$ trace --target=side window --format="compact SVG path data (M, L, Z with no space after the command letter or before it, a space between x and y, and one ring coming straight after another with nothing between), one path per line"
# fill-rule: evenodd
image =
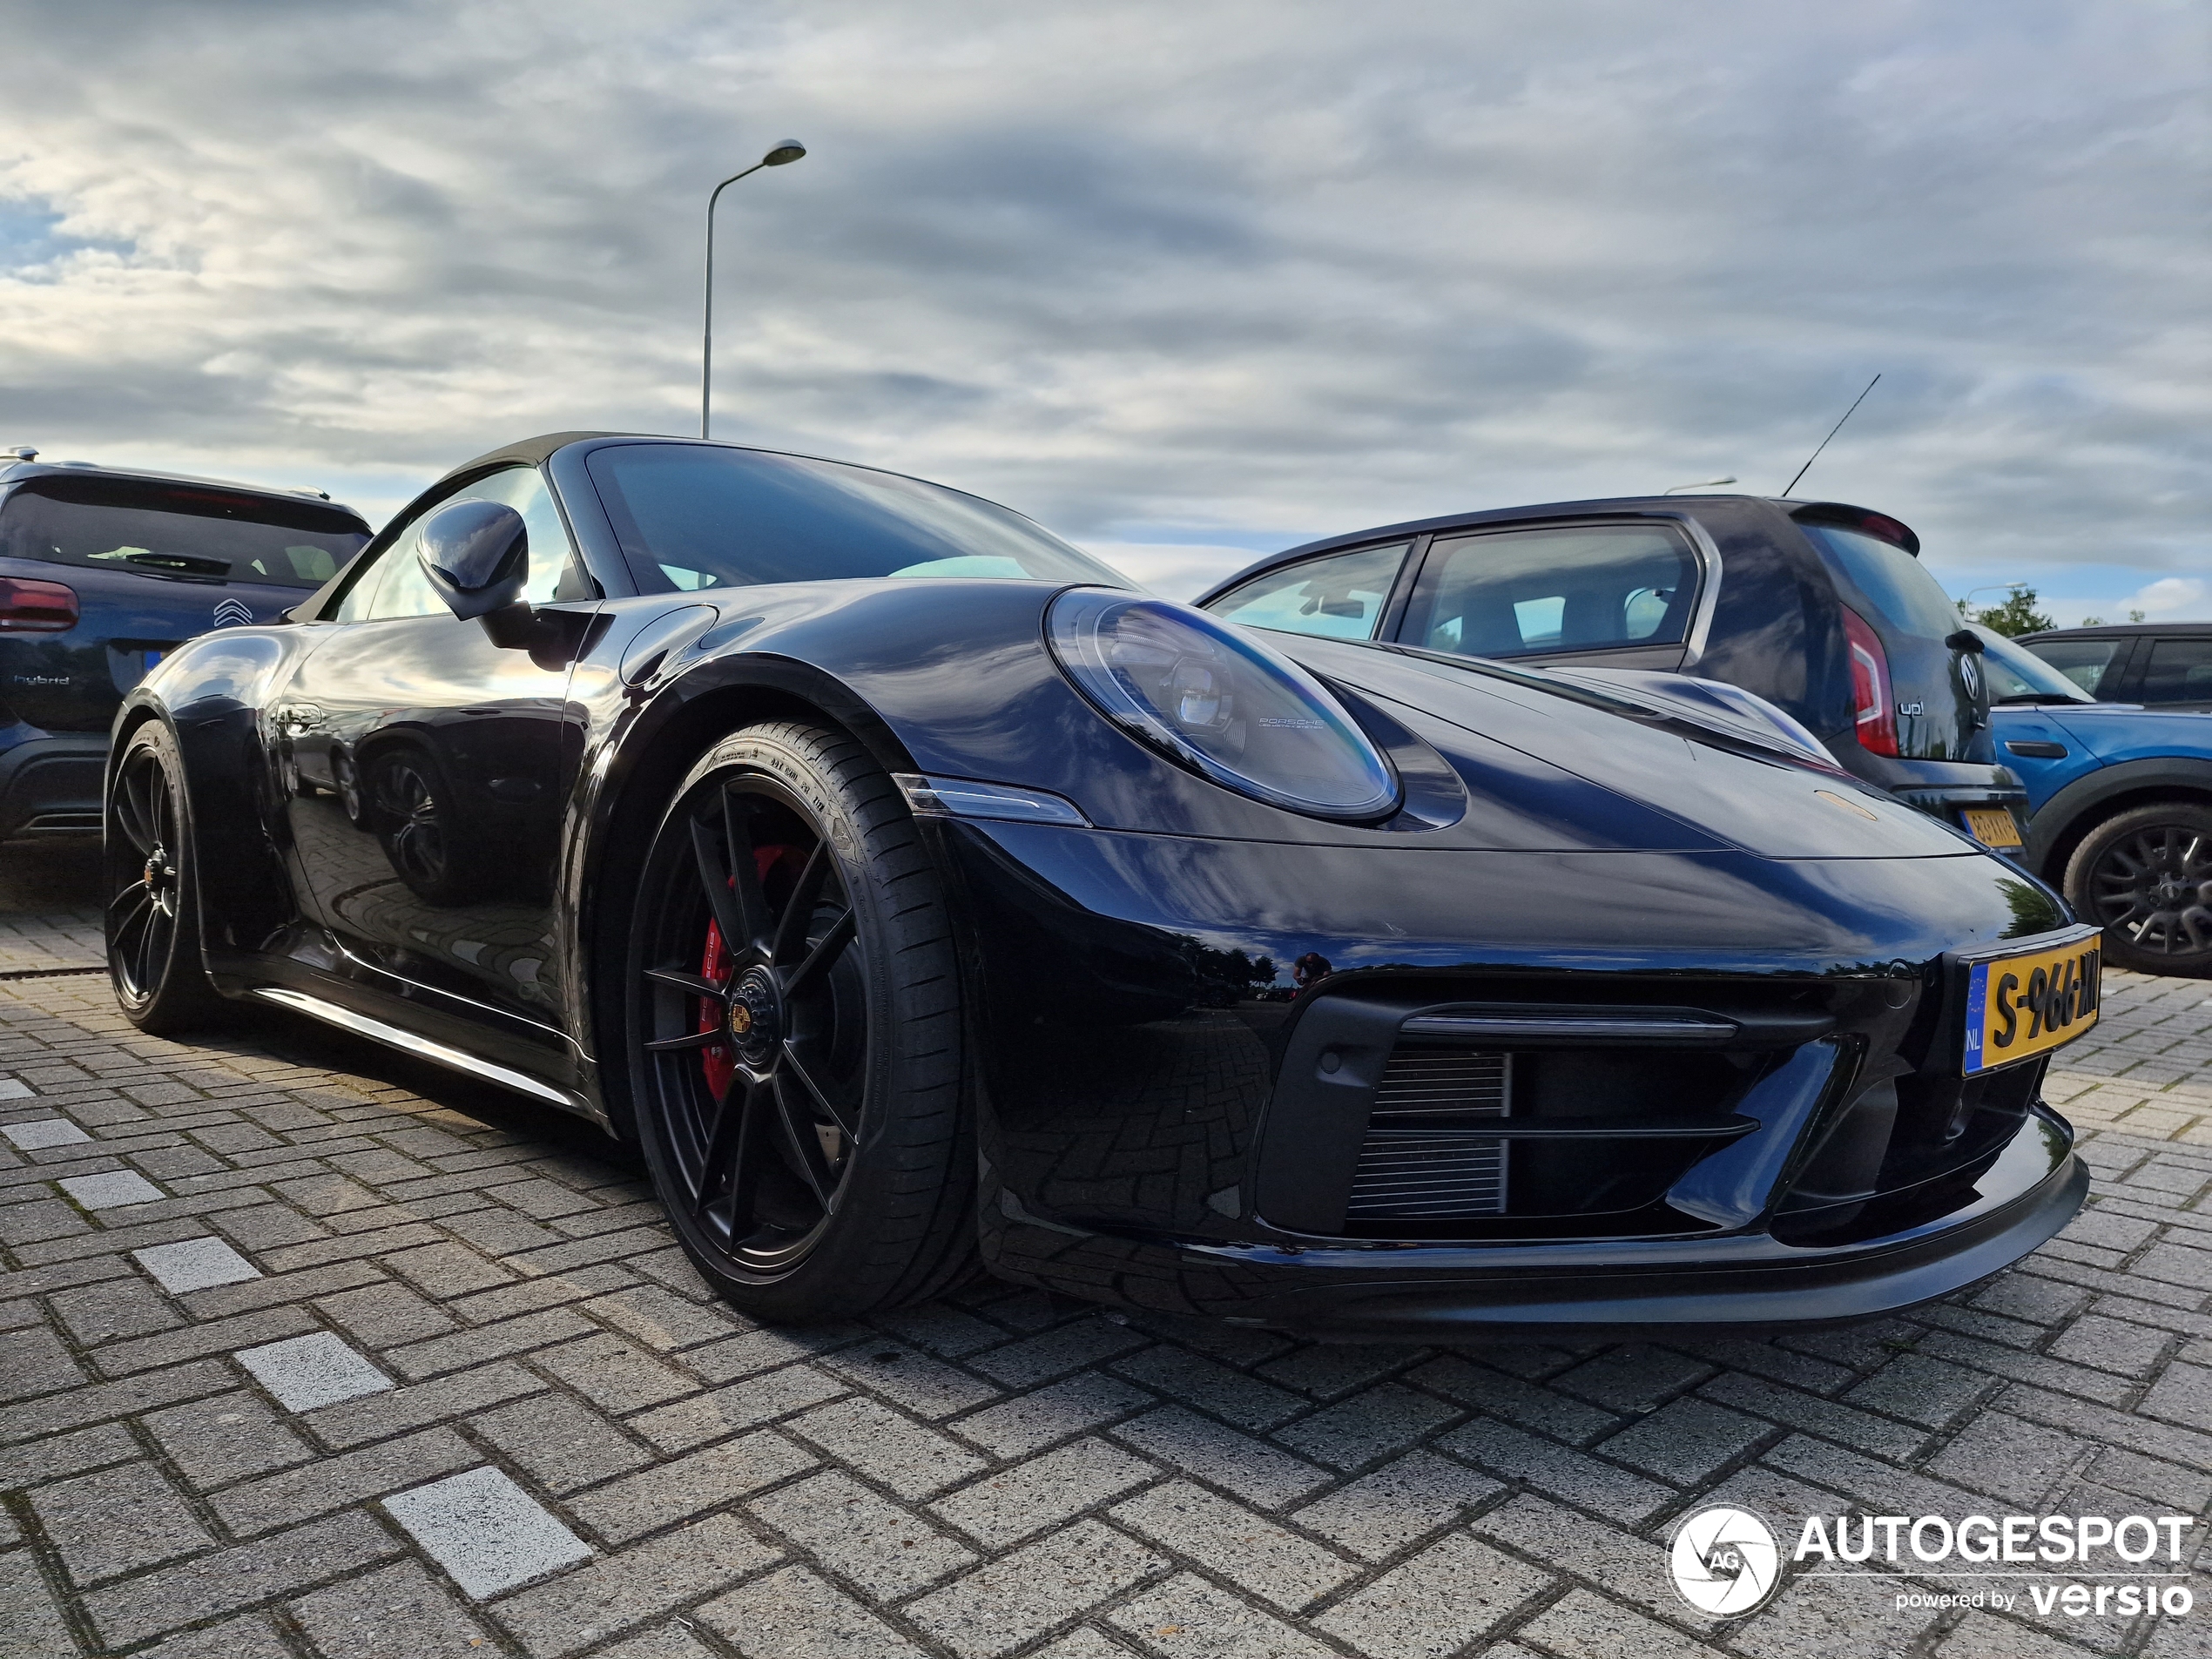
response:
M534 605L590 596L591 590L540 473L532 467L515 467L495 472L427 506L387 548L374 568L353 587L339 608L338 620L381 619L448 614L444 604L431 588L416 558L421 523L442 507L472 500L494 501L515 508L523 517L529 533L528 574L523 597Z
M2212 637L2184 637L2155 639L2152 645L2140 696L2147 705L2212 701Z
M1233 623L1289 632L1358 640L1372 639L1411 543L1400 543L1314 558L1262 575L1210 603L1207 610Z
M2046 662L2092 698L2109 698L2114 688L2105 684L2124 656L2125 640L2111 638L2040 641L2029 644L2025 648Z
M1433 544L1415 590L1402 639L1420 648L1456 654L1501 657L1679 644L1686 638L1700 575L1695 555L1675 530L1651 525L1594 525L1476 534Z

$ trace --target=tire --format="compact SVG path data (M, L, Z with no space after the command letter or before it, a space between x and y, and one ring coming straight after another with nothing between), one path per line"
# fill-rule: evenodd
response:
M2212 975L2212 808L2185 801L2142 806L2117 814L2094 827L2075 848L2066 867L2063 893L2079 917L2104 927L2103 960L2115 967L2151 974L2195 977Z
M974 1145L967 1111L957 968L941 887L900 793L860 745L845 735L808 725L776 722L744 729L710 747L678 786L647 853L629 929L624 1032L638 1138L658 1192L691 1259L728 1301L765 1321L804 1323L846 1318L937 1295L974 1271Z
M221 1000L208 980L201 954L195 860L180 753L171 729L156 719L137 728L126 741L105 808L102 871L106 901L104 926L111 981L122 1012L135 1027L151 1035L172 1036L208 1024L221 1013Z

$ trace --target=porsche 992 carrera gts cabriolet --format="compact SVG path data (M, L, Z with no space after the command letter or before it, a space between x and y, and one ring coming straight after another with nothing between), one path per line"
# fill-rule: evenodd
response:
M2067 1124L2038 1098L2050 1052L2097 1019L2098 941L2047 890L1947 826L1842 773L1791 720L1739 691L1656 674L1608 687L1418 648L1248 629L1146 594L1022 516L968 495L878 470L705 442L566 433L487 454L429 489L281 624L231 628L182 646L134 687L118 719L106 799L111 973L128 1017L150 1031L182 1030L230 997L273 1004L498 1082L637 1142L684 1247L732 1303L770 1320L827 1319L929 1296L981 1268L1061 1293L1339 1338L1435 1339L1845 1321L1955 1291L2033 1250L2075 1213L2087 1185Z

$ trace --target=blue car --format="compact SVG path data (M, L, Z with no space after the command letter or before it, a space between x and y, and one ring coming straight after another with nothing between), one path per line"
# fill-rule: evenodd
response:
M2007 638L1977 625L1993 699L1991 718L2000 754L2026 784L2031 814L2024 862L2065 896L2079 917L2103 927L2105 959L2115 966L2155 974L2212 975L2212 714L2094 700L2061 670Z
M272 623L334 575L369 538L365 520L318 492L279 489L71 462L43 462L28 445L0 454L0 841L99 834L110 730L123 698L158 662L187 639L212 630Z

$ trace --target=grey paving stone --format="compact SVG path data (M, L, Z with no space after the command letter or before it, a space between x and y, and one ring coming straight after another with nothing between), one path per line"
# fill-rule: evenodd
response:
M381 1349L446 1334L458 1328L458 1323L447 1311L401 1285L381 1281L317 1298L314 1305L370 1349Z
M916 1601L906 1609L908 1616L963 1659L993 1659L1169 1567L1168 1561L1096 1520L1086 1520L1007 1554L954 1583Z
M850 1382L885 1397L925 1420L935 1421L997 1399L1001 1392L990 1384L913 1349L866 1341L824 1357L819 1366Z
M1718 1659L1718 1650L1612 1601L1578 1587L1521 1627L1520 1634L1563 1659Z
M548 1386L544 1380L511 1362L499 1363L321 1408L303 1418L313 1433L327 1446L348 1447L449 1417L455 1417L510 1399L543 1393Z
M57 1337L43 1325L19 1330L0 1333L0 1399L20 1399L84 1382L86 1378Z
M680 1452L792 1413L846 1393L845 1385L806 1366L792 1366L734 1386L641 1413L629 1420L628 1426L665 1452Z
M61 1146L91 1143L93 1137L71 1120L60 1116L42 1119L26 1120L0 1125L0 1133L20 1150L45 1150ZM13 1079L0 1080L0 1098L6 1098L5 1085L16 1082Z
M728 1503L815 1467L817 1459L773 1430L763 1430L658 1463L573 1498L569 1506L574 1514L607 1542L622 1543L676 1521Z
M985 1477L930 1506L932 1513L992 1549L1015 1543L1161 1476L1159 1468L1096 1439L1082 1439L1001 1473Z
M1916 1353L1905 1353L1892 1359L1869 1380L1847 1392L1844 1398L1850 1402L1936 1429L1947 1426L1993 1389L1990 1376Z
M1298 1612L1359 1574L1359 1568L1327 1550L1236 1504L1179 1480L1153 1489L1113 1506L1109 1518L1287 1611Z
M1027 1387L1148 1344L1150 1339L1142 1332L1099 1316L1061 1325L1038 1334L969 1357L968 1365L1009 1387Z
M663 1353L698 1345L737 1333L742 1327L737 1317L718 1308L702 1306L657 1286L644 1285L624 1290L585 1304L583 1312L628 1335L651 1351Z
M393 1535L364 1514L354 1512L163 1568L85 1595L84 1607L105 1641L120 1647L305 1588L401 1552Z
M107 1209L152 1202L169 1196L143 1177L129 1170L63 1177L57 1184L70 1198L86 1210Z
M1979 1413L1926 1467L1932 1474L1966 1487L2005 1498L2027 1513L2063 1479L2076 1459L2077 1441L2064 1433L1997 1412Z
M132 1250L131 1256L172 1296L180 1296L189 1290L208 1290L215 1285L236 1285L247 1278L261 1278L261 1271L219 1238L181 1238L172 1245L148 1245L143 1250Z
M219 1623L173 1634L144 1652L145 1659L293 1659L293 1652L266 1615L246 1614L224 1620Z
M1634 1522L1643 1520L1673 1500L1672 1490L1572 1449L1535 1438L1504 1424L1477 1420L1443 1437L1441 1447L1492 1471L1568 1502Z
M1244 1602L1195 1574L1183 1573L1146 1590L1110 1611L1108 1621L1152 1654L1169 1659L1335 1659L1335 1649L1263 1609Z
M1431 1395L1396 1384L1386 1382L1277 1430L1272 1438L1305 1456L1342 1470L1353 1470L1405 1450L1446 1424L1458 1420L1464 1413Z
M77 1343L86 1345L175 1327L183 1322L152 1288L138 1282L125 1280L82 1287L56 1294L50 1300L51 1308Z
M305 1412L395 1387L392 1379L331 1332L318 1332L238 1352L234 1356L287 1411Z
M1633 1413L1649 1409L1697 1384L1712 1372L1709 1364L1673 1350L1644 1344L1631 1344L1612 1348L1551 1379L1553 1385L1617 1413Z
M181 1497L151 1462L135 1462L34 1488L28 1495L44 1529L78 1585L95 1583L206 1548L215 1541Z
M310 1447L259 1399L245 1392L233 1392L146 1413L143 1420L170 1460L190 1483L202 1490L304 1461L313 1454Z
M568 1395L556 1393L511 1403L471 1419L470 1426L543 1488L557 1496L639 1468L653 1461L649 1449Z
M2138 1378L2148 1373L2174 1341L2172 1332L2090 1313L2077 1319L2053 1342L2047 1351L2057 1358L2114 1372L2128 1378Z
M1583 1444L1618 1427L1622 1418L1546 1387L1537 1386L1491 1368L1487 1364L1479 1366L1456 1356L1447 1356L1418 1366L1405 1379L1487 1414L1568 1440ZM1486 1361L1501 1357L1485 1354Z
M806 1412L785 1425L788 1431L819 1447L860 1474L910 1501L930 1497L986 1468L986 1461L948 1438L865 1396L850 1396Z
M695 1616L749 1659L921 1659L922 1650L857 1603L804 1568L792 1566L732 1590L698 1608Z
M1710 1629L1712 1622L1696 1619L1676 1590L1666 1564L1666 1552L1655 1542L1530 1494L1521 1494L1474 1518L1468 1525L1475 1534L1524 1556L1534 1558L1588 1581L1603 1585L1609 1595L1631 1601L1646 1610L1677 1622ZM1769 1513L1813 1513L1808 1506Z
M1697 1397L1712 1400L1878 1455L1901 1460L1908 1458L1930 1438L1928 1431L1757 1377L1726 1372L1701 1386Z
M923 1520L883 1499L840 1471L825 1471L751 1502L749 1511L831 1570L860 1587L868 1595L885 1602L905 1596L977 1560L974 1554Z
M237 1381L229 1366L202 1361L74 1391L0 1409L0 1443L58 1432L228 1388ZM6 1352L0 1349L0 1377L5 1377ZM0 1452L0 1464L8 1454Z
M2145 1413L2200 1430L2212 1430L2212 1368L2176 1361L2168 1366L2142 1399L2140 1408Z
M1157 1402L1157 1397L1119 1379L1089 1372L1012 1398L947 1423L948 1430L1002 1459L1023 1456Z
M1759 1442L1779 1433L1773 1426L1695 1397L1683 1397L1631 1423L1628 1428L1596 1444L1602 1454L1677 1485L1692 1485L1712 1477L1724 1465L1750 1453Z
M756 1540L735 1515L716 1515L625 1550L502 1600L492 1611L536 1659L555 1659L698 1599L777 1560L776 1553Z
M534 1354L533 1363L604 1409L619 1413L634 1412L697 1392L699 1384L688 1376L659 1361L631 1344L604 1332Z
M74 1659L81 1651L71 1632L65 1613L42 1579L31 1551L18 1549L0 1554L0 1659Z
M330 1659L454 1659L485 1650L486 1630L417 1563L406 1561L329 1587L292 1602L289 1609L320 1654Z
M278 1306L230 1318L196 1323L174 1331L108 1345L93 1354L94 1364L110 1377L271 1343L300 1334L314 1326L312 1318L304 1310L292 1306Z
M1309 1344L1255 1366L1257 1375L1326 1402L1378 1381L1429 1356L1428 1349L1360 1345Z
M784 1330L763 1326L745 1330L731 1338L684 1352L677 1360L686 1370L713 1384L721 1384L811 1359L851 1343L867 1333L856 1326L847 1325Z
M212 1496L211 1506L233 1534L243 1536L300 1521L365 1499L399 1490L479 1462L482 1454L449 1429L439 1426L233 1487Z
M382 1506L469 1597L481 1600L590 1558L592 1550L502 1472L487 1465L388 1497Z
M1326 1485L1330 1474L1289 1453L1178 1406L1162 1407L1116 1426L1111 1432L1117 1440L1176 1472L1222 1487L1247 1501L1264 1508L1279 1508Z
M1364 1560L1379 1561L1496 1498L1507 1489L1500 1482L1453 1460L1419 1449L1340 1487L1294 1513L1290 1518L1307 1531L1318 1534Z
M1464 1534L1447 1536L1373 1582L1345 1597L1314 1621L1317 1626L1373 1659L1400 1659L1406 1655L1444 1656L1457 1652L1511 1617L1555 1582L1549 1575Z
M1137 1384L1176 1397L1197 1408L1249 1431L1272 1430L1307 1407L1307 1402L1298 1395L1181 1348L1163 1344L1116 1361L1116 1372Z

